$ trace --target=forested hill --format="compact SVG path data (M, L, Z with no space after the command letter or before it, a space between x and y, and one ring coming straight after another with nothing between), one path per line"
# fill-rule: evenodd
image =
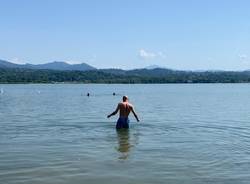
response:
M70 64L66 62L62 61L55 61L43 64L27 64L29 63L23 64L18 64L12 63L8 61L2 60L0 58L0 68L9 68L30 69L42 69L55 70L59 70L63 71L67 70L72 71L83 71L92 70L96 70L96 68L85 63L77 64Z
M77 71L73 71L69 70L65 71L56 70L38 69L11 68L0 68L0 83L58 83L62 82L77 83L243 83L250 82L250 71L237 72L235 71L208 71L202 72L180 71L159 68L153 69L145 69L127 70L107 69L99 70Z

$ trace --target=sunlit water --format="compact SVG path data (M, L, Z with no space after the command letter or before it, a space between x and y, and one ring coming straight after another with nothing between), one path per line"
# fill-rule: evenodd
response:
M113 184L147 184L170 183L175 184L218 183L237 184L250 182L250 84L179 84L157 85L92 85L88 84L36 85L0 85L1 90L0 99L0 183L7 184L19 183L28 184L98 184L102 183ZM124 94L128 95L142 122L136 123L134 117L130 116L130 131L115 131L115 125L117 117L106 118L107 114L111 113ZM90 97L85 96L89 91ZM117 95L113 96L114 91Z

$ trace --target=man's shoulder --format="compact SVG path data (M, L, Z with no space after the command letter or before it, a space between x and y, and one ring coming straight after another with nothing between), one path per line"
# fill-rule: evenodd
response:
M130 108L133 108L133 105L130 103L128 104Z

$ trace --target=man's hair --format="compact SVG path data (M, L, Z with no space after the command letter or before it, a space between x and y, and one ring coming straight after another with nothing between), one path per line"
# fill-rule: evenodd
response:
M123 102L127 101L128 99L128 97L127 96L123 96Z

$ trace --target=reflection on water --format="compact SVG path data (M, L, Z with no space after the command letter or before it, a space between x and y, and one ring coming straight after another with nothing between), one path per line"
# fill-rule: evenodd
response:
M122 155L119 156L119 159L127 159L129 155L130 149L132 146L130 140L130 136L129 129L118 129L116 130L117 134L118 145L117 149Z

